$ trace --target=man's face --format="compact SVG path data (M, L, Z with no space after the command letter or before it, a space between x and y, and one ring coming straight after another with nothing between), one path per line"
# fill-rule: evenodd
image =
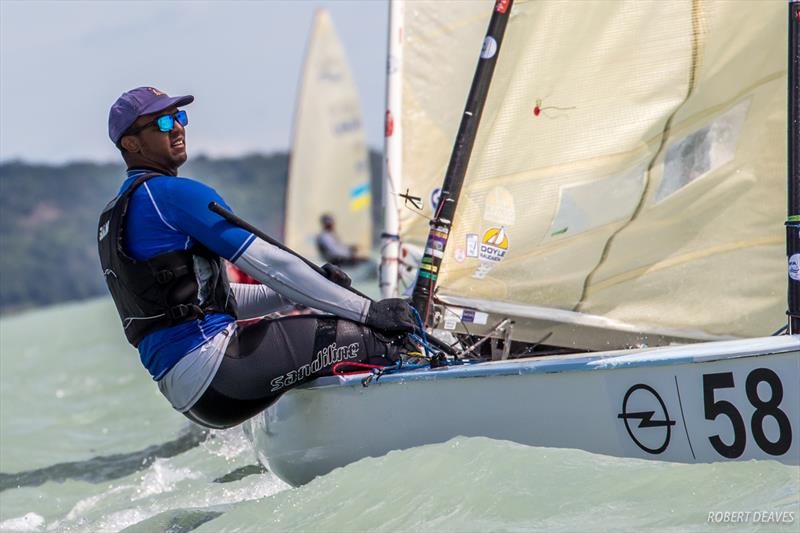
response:
M176 119L171 131L163 132L152 122L159 117L177 112L177 108L172 107L159 112L139 117L131 127L135 129L149 123L153 123L134 135L125 136L122 141L123 147L130 152L135 153L142 159L153 163L157 166L169 169L176 169L187 160L185 137L185 129Z

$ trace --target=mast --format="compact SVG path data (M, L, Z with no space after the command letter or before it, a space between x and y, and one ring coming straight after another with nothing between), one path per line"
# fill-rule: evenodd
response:
M383 185L384 230L381 236L381 252L380 285L382 297L387 298L397 296L400 237L398 194L401 190L402 180L402 123L401 119L402 85L404 0L390 0L387 54L387 73Z
M788 334L800 334L800 0L790 0L789 5L788 95L788 213L786 225L787 254L789 266L788 293Z
M455 211L483 110L512 6L514 0L496 0L462 118L443 184L438 208L431 223L431 227L418 273L412 300L412 304L419 312L426 326L429 322L429 313L438 274L444 254Z

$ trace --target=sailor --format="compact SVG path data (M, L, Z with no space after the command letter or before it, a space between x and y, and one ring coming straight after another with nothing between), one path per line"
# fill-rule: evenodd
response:
M327 266L328 279L307 265L303 260L226 221L208 209L210 201L228 207L213 189L193 179L177 176L178 169L187 159L186 142L187 112L181 108L194 101L192 95L172 97L153 87L140 87L122 94L109 111L109 135L127 164L127 176L118 193L101 214L98 234L101 265L128 341L139 350L140 359L172 406L194 421L210 428L233 427L261 411L288 389L322 375L330 374L337 363L366 362L387 366L397 359L403 337L416 326L405 300L391 299L373 302L345 288L350 279L338 269ZM237 319L252 319L298 303L319 310L318 314L237 323ZM228 260L264 285L229 284L222 259Z
M321 231L316 240L317 248L324 261L337 266L354 266L359 264L368 260L357 255L357 247L344 244L335 231L335 220L332 215L327 213L320 216Z

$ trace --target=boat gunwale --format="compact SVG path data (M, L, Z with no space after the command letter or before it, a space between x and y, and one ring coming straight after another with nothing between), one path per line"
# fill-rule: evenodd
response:
M676 346L637 348L588 354L584 353L533 357L500 361L489 361L472 364L420 369L384 375L369 385L392 384L421 381L435 381L446 379L488 377L624 369L643 367L671 366L698 363L708 363L723 360L785 354L800 351L800 336L791 335L701 343ZM323 377L298 387L289 393L331 388L352 387L364 388L363 381L367 373Z

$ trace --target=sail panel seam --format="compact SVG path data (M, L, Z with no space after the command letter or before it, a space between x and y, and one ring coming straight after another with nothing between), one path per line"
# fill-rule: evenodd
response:
M701 0L693 0L691 9L692 31L692 50L688 84L686 95L682 102L677 105L666 121L662 132L661 141L649 164L645 173L645 183L639 203L628 221L615 231L611 235L606 242L598 262L585 279L581 295L573 311L583 312L590 287L597 273L607 260L612 246L617 236L635 221L636 221L643 210L652 187L652 172L656 163L664 152L668 141L671 137L672 123L676 116L689 100L694 93L700 61L700 39L701 29L700 4Z

